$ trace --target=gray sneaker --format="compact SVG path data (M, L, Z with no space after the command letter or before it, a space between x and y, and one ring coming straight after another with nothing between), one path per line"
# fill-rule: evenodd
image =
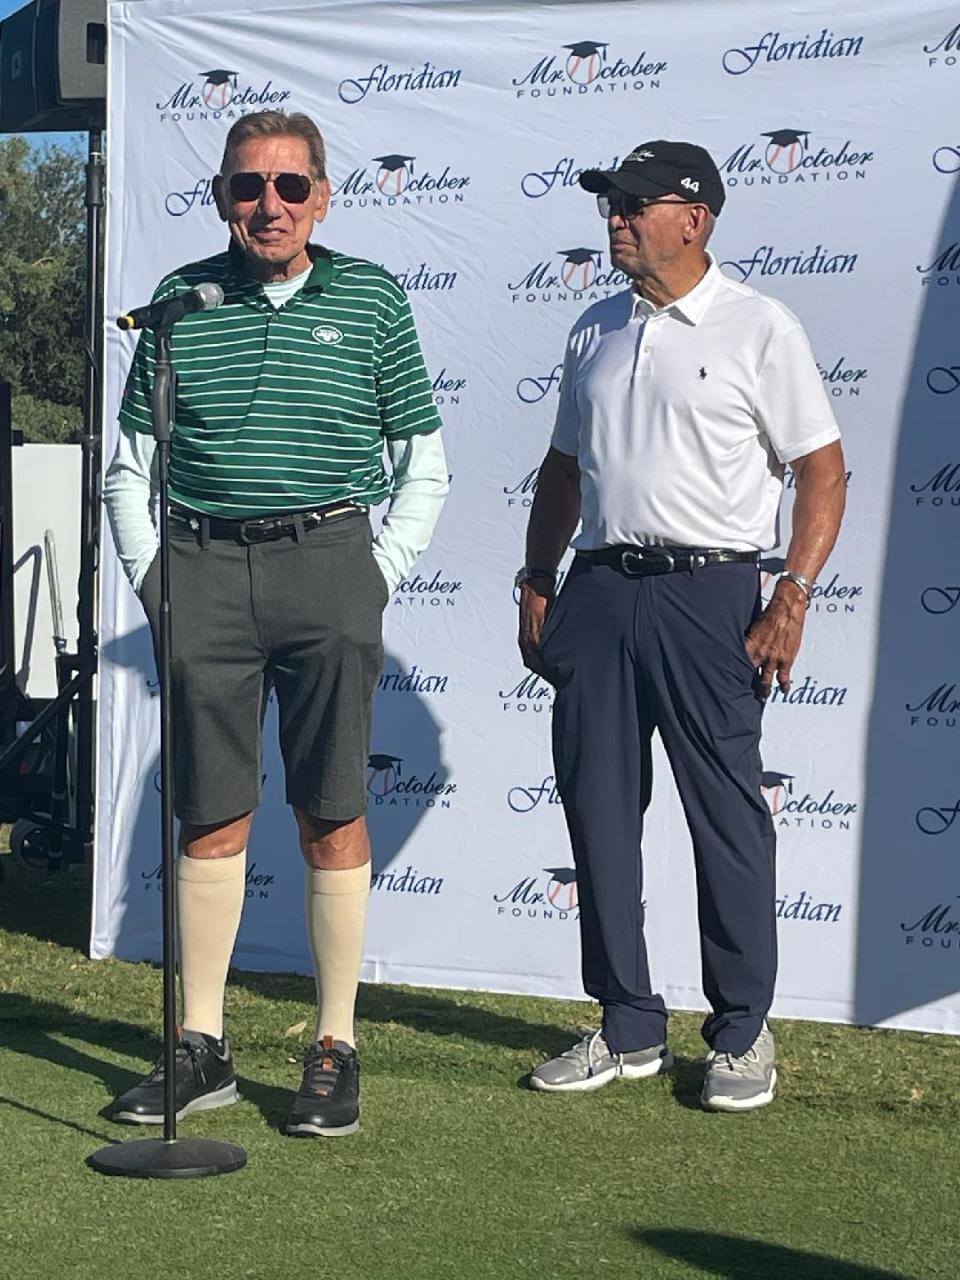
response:
M764 1020L760 1033L751 1047L741 1056L712 1050L706 1058L706 1072L701 1093L701 1105L707 1110L723 1112L748 1111L762 1107L773 1101L777 1079L774 1038L768 1024Z
M587 1035L570 1049L540 1066L530 1076L529 1084L532 1089L550 1092L592 1091L599 1088L618 1077L636 1079L654 1076L672 1067L674 1059L664 1043L624 1054L611 1054L600 1030Z

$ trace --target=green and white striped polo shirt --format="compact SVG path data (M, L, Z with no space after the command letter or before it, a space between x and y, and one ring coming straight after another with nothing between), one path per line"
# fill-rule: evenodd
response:
M371 263L312 245L308 248L313 265L304 287L279 309L272 306L259 283L244 274L240 253L232 244L229 251L181 268L164 279L155 291L155 301L176 296L207 280L224 289L224 302L216 311L186 316L172 331L172 357L178 380L169 483L170 500L184 507L223 517L252 517L302 509L345 498L371 506L389 495L390 483L382 462L384 440L429 433L441 426L406 294L388 272ZM152 434L150 401L155 351L153 333L144 331L135 354L120 411L122 428Z

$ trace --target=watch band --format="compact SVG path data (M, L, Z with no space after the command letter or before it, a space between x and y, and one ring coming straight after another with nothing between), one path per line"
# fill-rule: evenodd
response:
M515 577L514 584L515 588L519 588L526 581L537 578L548 579L555 583L557 575L557 571L527 565L523 565L518 571Z

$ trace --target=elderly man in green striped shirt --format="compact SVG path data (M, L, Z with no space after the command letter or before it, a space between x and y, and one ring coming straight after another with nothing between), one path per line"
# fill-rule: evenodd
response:
M222 307L183 318L173 333L173 358L178 384L170 473L175 806L181 824L178 866L179 937L184 1031L177 1052L178 1115L223 1105L237 1098L232 1058L223 1027L223 993L244 899L246 845L260 795L262 706L267 687L277 692L287 800L296 817L306 870L307 921L318 995L316 1032L286 1130L293 1135L342 1136L359 1127L359 1074L353 1020L370 878L370 844L364 815L372 697L382 661L381 615L391 593L428 543L448 488L440 425L406 294L386 270L309 242L311 231L325 216L330 198L322 136L308 116L267 111L242 117L230 129L215 190L218 211L231 230L228 251L176 270L161 282L154 297L163 301L208 280L223 287ZM105 496L120 560L156 632L159 580L151 505L154 453L150 405L155 342L145 331L135 354L120 413L120 441L106 478ZM163 1123L163 1083L161 1065L115 1102L114 1118L133 1123ZM373 540L366 509L390 498L380 535ZM393 478L383 468L384 445Z

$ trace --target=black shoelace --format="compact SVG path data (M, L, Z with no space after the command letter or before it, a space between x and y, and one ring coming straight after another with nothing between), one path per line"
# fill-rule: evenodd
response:
M335 1047L325 1047L321 1042L316 1042L306 1050L304 1058L304 1076L302 1089L321 1096L331 1096L339 1080L340 1072L346 1064L347 1056Z
M177 1066L189 1059L195 1079L201 1084L204 1080L203 1068L199 1060L201 1052L201 1047L187 1042L180 1042L176 1048L175 1059ZM165 1077L165 1071L164 1054L157 1059L148 1076L149 1083L161 1083Z

